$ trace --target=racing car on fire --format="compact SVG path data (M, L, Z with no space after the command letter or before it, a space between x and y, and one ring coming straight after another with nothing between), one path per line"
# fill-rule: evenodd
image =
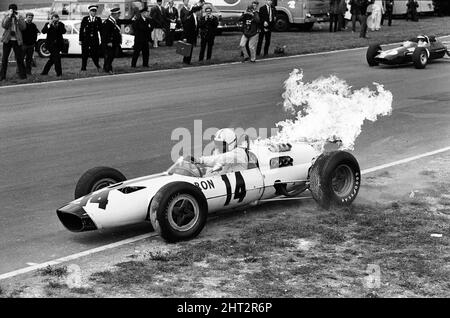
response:
M344 151L319 152L308 143L299 142L290 144L250 144L245 148L248 158L247 169L226 173L208 173L206 169L193 158L180 157L167 171L160 173L128 180L120 171L109 167L96 167L88 170L80 178L75 189L75 200L57 209L57 215L62 223L69 231L78 232L101 229L149 221L157 232L169 243L194 238L200 233L205 225L208 214L221 210L227 210L256 205L277 197L295 197L308 190L319 205L327 210L331 206L349 206L358 194L361 179L359 164L353 155Z
M425 68L429 61L436 59L443 58L446 54L450 57L450 51L444 44L435 38L435 36L420 35L403 42L401 46L388 50L383 51L379 44L370 45L367 50L366 57L369 66L378 66L379 64L394 65L398 65L410 63L414 64L415 68L420 69Z

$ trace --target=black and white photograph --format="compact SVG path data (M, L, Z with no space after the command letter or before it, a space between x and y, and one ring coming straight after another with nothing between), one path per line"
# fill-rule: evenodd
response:
M304 299L450 298L450 0L0 0L0 303L13 299L137 299L151 301L145 306L172 314L279 313L286 304L298 311Z

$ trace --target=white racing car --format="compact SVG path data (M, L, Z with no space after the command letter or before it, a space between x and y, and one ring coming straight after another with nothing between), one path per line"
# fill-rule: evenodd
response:
M79 30L81 22L80 20L66 20L62 21L65 24L66 32L63 36L64 40L64 47L62 51L63 54L72 55L81 55L81 47L79 43ZM39 55L39 56L44 58L50 56L50 53L47 49L45 43L46 38L47 34L39 34L36 44L35 48ZM129 51L133 50L134 42L134 36L127 34L122 34L122 43L121 47L122 51Z
M360 169L357 160L348 152L338 151L319 153L311 145L304 143L271 146L255 145L247 151L249 161L247 169L226 174L205 175L205 169L192 158L188 159L181 157L165 172L129 180L119 171L109 167L96 167L85 172L78 181L75 191L75 200L57 210L57 215L64 226L70 231L80 232L150 221L154 229L169 243L194 238L200 233L206 222L208 214L216 211L239 208L250 205L255 205L276 197L295 197L308 189L319 205L326 209L332 206L349 206L357 196L360 186Z

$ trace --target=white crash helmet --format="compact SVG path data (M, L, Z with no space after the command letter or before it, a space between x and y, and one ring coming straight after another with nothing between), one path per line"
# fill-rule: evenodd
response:
M218 130L214 136L214 142L216 150L220 152L220 153L224 153L232 150L236 148L237 146L237 137L233 130L229 128L226 128Z

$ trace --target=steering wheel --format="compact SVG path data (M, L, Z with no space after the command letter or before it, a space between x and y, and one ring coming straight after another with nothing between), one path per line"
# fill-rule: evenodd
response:
M197 169L199 173L199 176L202 177L203 175L202 171L199 166L200 164L197 159L192 156L191 157L190 155L185 157L185 160L191 162Z

